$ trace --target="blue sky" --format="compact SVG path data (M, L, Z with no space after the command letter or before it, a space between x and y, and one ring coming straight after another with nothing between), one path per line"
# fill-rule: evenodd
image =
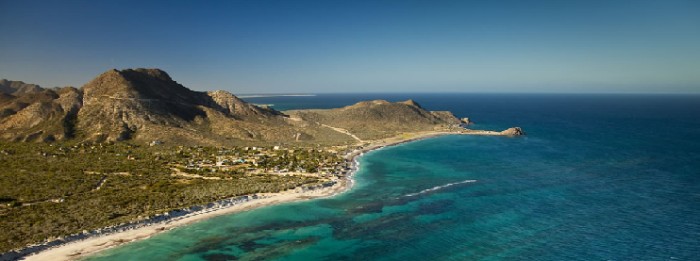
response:
M164 69L177 81L195 90L223 89L238 93L396 92L656 92L677 93L700 92L700 1L645 0L569 1L270 1L161 1L0 1L0 78L26 81L46 86L82 85L100 73L111 68L147 67Z

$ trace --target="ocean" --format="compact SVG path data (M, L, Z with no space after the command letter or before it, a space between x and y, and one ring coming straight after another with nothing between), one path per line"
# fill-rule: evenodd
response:
M445 136L407 143L370 152L361 157L355 185L350 191L334 197L280 205L218 217L172 230L153 237L99 253L87 260L557 260L700 260L700 95L426 94L409 94L325 94L307 97L271 97L246 99L254 103L269 104L280 110L306 108L334 108L369 99L403 100L412 98L429 110L449 110L459 117L468 117L476 123L472 128L499 130L514 126L521 126L528 134L523 137Z

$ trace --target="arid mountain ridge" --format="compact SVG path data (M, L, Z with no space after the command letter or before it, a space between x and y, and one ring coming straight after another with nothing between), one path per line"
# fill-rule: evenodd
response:
M393 103L381 100L361 102L344 108L324 110L299 110L282 112L248 103L225 91L200 92L191 90L173 80L166 72L158 69L133 69L117 70L113 69L105 72L79 88L69 87L46 89L37 85L5 80L0 80L0 139L14 141L27 141L85 140L98 142L130 140L141 142L161 141L173 144L219 145L253 143L265 143L284 144L291 143L346 144L359 140L384 138L406 132L446 129L459 125L459 120L449 112L429 112L412 100Z
M38 85L34 84L28 84L21 81L12 81L4 79L0 79L0 93L11 94L19 94L35 92L41 91L43 88Z

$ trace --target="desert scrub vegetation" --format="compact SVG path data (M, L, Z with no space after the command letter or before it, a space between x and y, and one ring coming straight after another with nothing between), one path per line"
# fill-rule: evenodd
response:
M253 175L237 172L217 173L218 179L206 179L171 175L170 165L181 161L183 157L176 148L143 146L127 143L97 144L99 143L0 143L0 231L0 253L48 239L126 222L142 217L235 196L267 192L277 192L307 184L320 183L319 179L312 177L259 174Z

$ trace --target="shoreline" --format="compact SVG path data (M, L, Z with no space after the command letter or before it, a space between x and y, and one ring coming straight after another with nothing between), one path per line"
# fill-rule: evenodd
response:
M222 215L238 213L264 207L293 202L336 196L351 190L355 182L353 177L359 170L359 158L368 152L409 142L446 135L491 135L508 136L500 132L484 131L427 131L407 134L369 142L369 144L362 144L360 148L349 152L343 157L352 162L349 174L342 178L330 181L335 183L331 186L327 186L328 182L322 183L320 188L316 187L308 190L298 188L276 193L260 193L260 194L229 198L221 201L235 201L241 197L252 198L226 205L217 205L195 211L170 219L143 224L135 224L124 229L104 234L87 234L84 238L56 244L29 254L18 254L17 258L24 260L73 260L86 257L108 249L136 241L146 239L166 231ZM211 203L205 206L215 204Z
M176 219L163 222L158 222L109 234L88 236L87 238L69 242L55 246L20 258L24 260L73 260L92 255L105 250L140 240L146 239L166 231L183 226L206 220L215 217L228 214L238 213L255 209L284 203L295 202L337 195L347 191L345 188L348 183L344 178L336 182L333 186L310 190L302 192L296 192L296 190L289 190L277 193L264 193L256 194L257 198L217 209L207 209L200 212L194 212Z

